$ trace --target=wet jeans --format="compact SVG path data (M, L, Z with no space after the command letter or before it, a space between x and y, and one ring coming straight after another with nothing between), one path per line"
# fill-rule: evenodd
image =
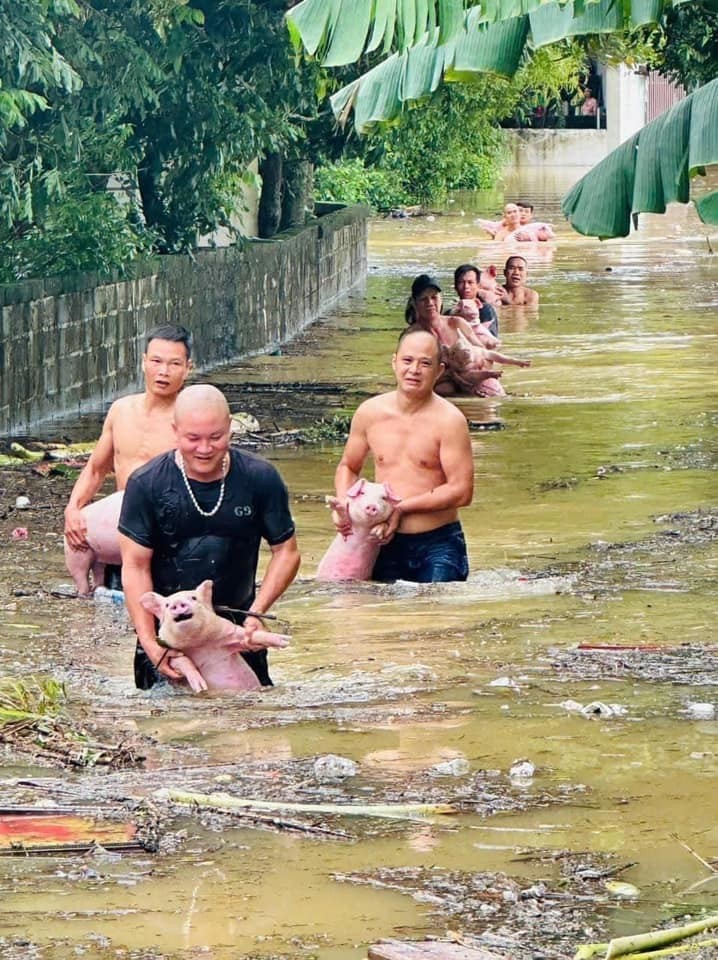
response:
M434 582L465 581L468 576L468 560L464 536L460 522L456 521L425 533L411 534L397 533L389 544L381 548L372 575L372 580L386 582L400 580L424 583Z

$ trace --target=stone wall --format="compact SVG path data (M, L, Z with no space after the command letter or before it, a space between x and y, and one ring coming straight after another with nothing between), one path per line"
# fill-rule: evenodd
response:
M503 131L504 141L509 153L508 168L519 170L552 167L575 167L590 168L607 155L609 149L607 129L561 129L527 129Z
M140 364L147 332L160 324L181 323L194 334L195 369L205 370L290 339L366 275L368 209L361 207L341 208L335 205L317 205L318 218L308 226L281 234L274 240L197 253L194 259L187 256L166 256L144 265L132 278L101 280L91 273L0 287L0 435L21 434L40 421L102 408L120 394L141 388Z

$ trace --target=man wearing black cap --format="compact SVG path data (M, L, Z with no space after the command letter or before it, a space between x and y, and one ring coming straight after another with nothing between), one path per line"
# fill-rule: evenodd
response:
M373 580L392 581L400 579L417 582L462 581L468 577L468 561L463 533L458 518L458 509L471 503L473 492L473 462L467 420L457 408L434 392L434 386L444 370L437 338L430 331L410 325L401 335L392 363L397 389L362 402L353 418L349 437L335 476L336 497L346 502L347 491L358 479L368 455L373 455L376 482L386 482L401 499L388 521L373 531L382 546L372 576ZM433 288L440 307L440 292L436 281L423 274L412 285L412 299L423 299L420 308L439 312L433 297L422 296ZM347 536L352 524L333 513L336 529Z

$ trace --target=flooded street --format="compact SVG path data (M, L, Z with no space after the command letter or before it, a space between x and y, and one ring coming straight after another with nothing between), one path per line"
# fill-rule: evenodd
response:
M131 739L146 760L124 769L64 769L0 753L0 806L49 804L130 809L161 786L261 800L346 803L453 803L457 813L397 820L312 814L313 830L261 827L185 812L164 823L172 839L156 853L90 854L80 857L0 857L0 957L73 958L315 957L321 960L357 960L380 938L414 939L451 930L493 937L491 948L512 959L571 956L577 943L646 929L705 907L718 913L718 881L685 845L709 862L718 860L715 790L718 771L718 719L702 719L690 703L718 703L718 648L715 644L716 512L716 376L718 263L692 208L643 218L641 231L624 241L600 242L572 233L557 209L568 180L506 186L506 198L524 197L558 229L554 244L520 244L541 308L501 308L503 351L532 359L531 369L504 368L505 399L458 399L471 425L476 477L474 504L461 512L472 568L467 584L315 584L314 571L334 532L324 503L343 444L331 440L259 448L281 471L290 491L303 563L299 578L274 611L292 624L293 645L272 655L273 690L219 698L133 689L131 631L121 606L53 596L48 591L66 582L59 517L73 480L63 476L32 483L32 507L21 516L10 508L29 480L18 472L0 472L3 514L0 524L0 677L54 676L66 683L68 713L114 742ZM436 274L450 303L453 268L464 261L501 267L513 248L486 240L473 218L496 215L504 198L500 195L458 198L445 215L372 223L368 282L277 355L256 357L207 376L268 432L340 423L362 399L393 386L390 362L413 275ZM508 877L523 891L543 882L551 893L529 919L513 887L485 897L476 887L476 875ZM581 862L623 868L617 878L638 888L624 900L600 879L584 887L565 867ZM356 774L326 782L314 762L331 753L355 762ZM96 419L79 424L46 425L42 438L96 436ZM20 521L30 531L27 543L9 540Z

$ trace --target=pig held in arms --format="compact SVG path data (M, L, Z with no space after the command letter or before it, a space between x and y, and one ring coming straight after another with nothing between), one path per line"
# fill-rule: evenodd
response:
M379 543L372 530L389 519L394 507L401 500L391 490L388 484L371 482L362 478L356 481L347 491L348 515L353 528L347 537L337 534L321 561L317 571L317 579L326 581L343 580L366 580L370 578L380 547ZM327 497L327 504L342 515L345 511L343 504L334 497Z
M141 604L160 621L158 640L160 644L169 650L180 651L186 656L172 657L172 666L185 677L193 691L232 691L260 689L260 683L255 673L238 653L259 647L282 648L288 646L290 637L258 629L251 635L252 647L248 644L243 627L217 615L212 606L212 580L206 580L194 590L180 591L166 598L155 592L144 593L140 599Z

